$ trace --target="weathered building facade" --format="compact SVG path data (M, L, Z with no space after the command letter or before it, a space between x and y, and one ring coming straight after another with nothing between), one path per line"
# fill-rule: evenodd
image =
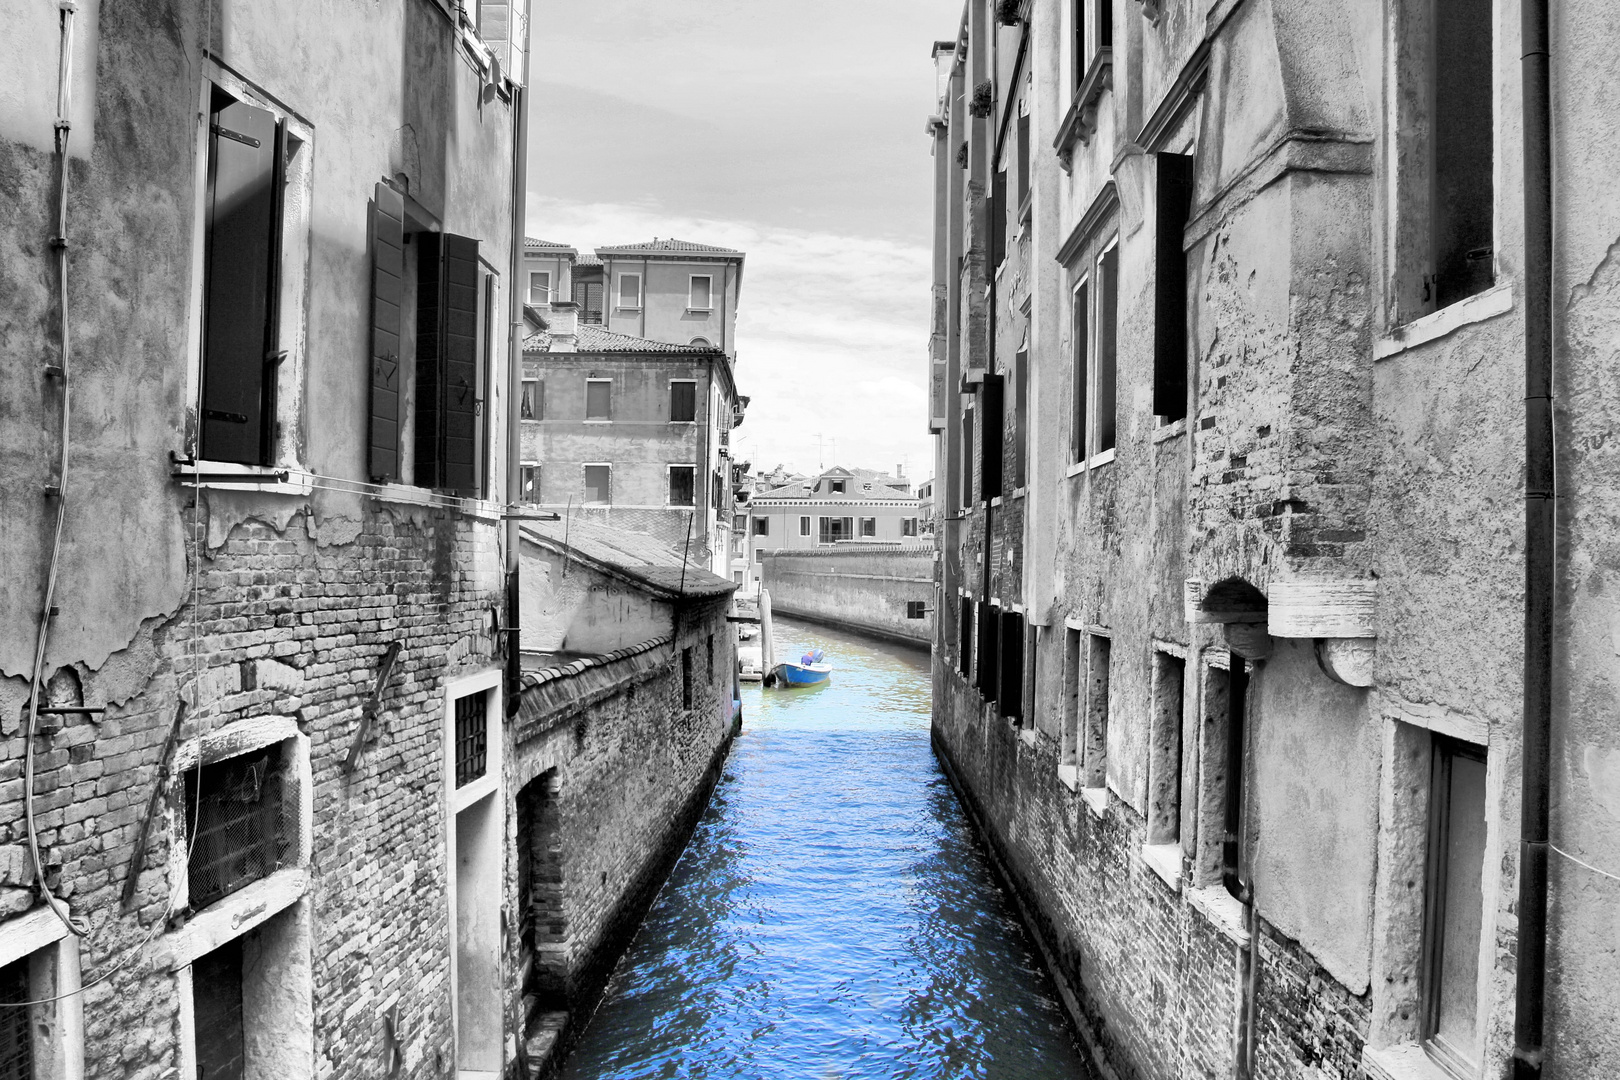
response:
M932 645L936 553L933 547L851 543L806 550L765 550L759 564L760 587L769 592L773 612L855 631L927 648Z
M650 340L579 322L578 306L570 302L532 310L531 319L545 322L526 337L520 407L522 450L520 499L547 511L655 536L664 543L690 552L695 566L729 577L734 497L730 459L731 431L743 421L746 401L738 395L730 357L717 347Z
M747 563L743 583L751 593L760 586L763 557L770 551L806 551L846 543L922 545L919 502L906 478L873 470L834 466L816 475L782 482L758 481L736 517L746 528L738 537L735 554Z
M935 745L1020 898L1096 1060L1120 1077L1597 1078L1620 1070L1616 991L1599 957L1613 957L1620 849L1614 661L1616 489L1614 343L1618 198L1607 178L1620 151L1593 73L1615 71L1620 44L1592 4L1557 5L1552 16L1531 1L969 0L957 38L937 44L939 109L929 122L937 168L930 427L939 437L935 492L942 571L935 649Z
M506 450L515 354L511 281L517 264L526 4L401 0L354 7L151 1L125 4L28 4L9 12L0 76L0 164L7 210L0 218L1 548L0 725L7 747L0 798L5 867L0 889L0 1073L31 1078L499 1076L515 1061L521 1002L506 939L510 686L504 645Z

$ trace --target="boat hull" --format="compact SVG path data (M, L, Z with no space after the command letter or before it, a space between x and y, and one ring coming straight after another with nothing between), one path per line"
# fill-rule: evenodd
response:
M775 672L779 684L786 686L808 686L825 682L829 679L832 670L831 665L822 664L806 665L791 663L782 663L777 665Z

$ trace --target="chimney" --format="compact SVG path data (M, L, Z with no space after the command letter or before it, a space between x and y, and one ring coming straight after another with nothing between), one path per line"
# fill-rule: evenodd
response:
M549 351L561 353L577 351L577 341L579 304L571 301L552 303L550 310L550 334L551 342Z
M897 464L896 469L896 478L904 478L904 464Z

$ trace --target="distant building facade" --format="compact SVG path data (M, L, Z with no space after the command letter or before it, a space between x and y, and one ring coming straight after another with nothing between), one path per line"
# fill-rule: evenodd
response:
M942 760L1024 904L1094 1058L1120 1080L1237 1077L1438 1080L1620 1076L1620 995L1613 975L1620 841L1615 694L1614 626L1620 626L1620 474L1614 344L1620 313L1620 215L1612 95L1594 80L1620 70L1620 41L1606 5L1323 0L968 0L954 37L936 44L938 108L930 120L936 206L930 373L942 577L934 655L934 738Z
M669 546L690 550L694 566L730 578L734 489L730 455L731 431L743 421L744 401L737 393L730 357L719 347L648 340L578 321L578 306L569 301L530 311L531 332L525 342L521 413L522 443L521 501L573 518L651 534Z
M877 471L834 467L816 476L790 480L780 485L757 486L747 499L746 514L739 512L738 519L746 518L746 570L742 582L749 592L758 591L763 552L829 547L842 542L904 544L920 544L919 503L906 479Z
M735 327L745 256L741 251L669 238L600 248L589 254L565 244L531 238L525 241L524 262L528 304L538 305L564 301L578 304L581 325L598 325L612 332L673 344L715 348L736 359Z

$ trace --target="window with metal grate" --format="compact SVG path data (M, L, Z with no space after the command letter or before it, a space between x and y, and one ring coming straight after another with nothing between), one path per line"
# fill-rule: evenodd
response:
M0 1009L0 1080L34 1080L33 1059L28 1007L5 1007ZM29 959L24 957L0 969L0 1005L15 1006L29 999Z
M458 699L455 704L455 771L456 787L461 787L485 774L487 758L487 699L484 693L478 692Z
M296 779L285 744L276 744L260 750L189 770L185 782L187 823L196 821L196 833L188 865L189 901L192 910L200 910L296 861L298 832Z

